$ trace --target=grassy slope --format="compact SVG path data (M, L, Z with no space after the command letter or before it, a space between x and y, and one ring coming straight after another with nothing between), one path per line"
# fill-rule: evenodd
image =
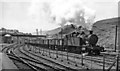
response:
M111 18L113 19L108 19L99 21L94 24L93 27L94 33L98 35L99 37L98 45L99 44L105 46L109 48L114 48L115 38L115 31L116 25L118 22L118 18Z

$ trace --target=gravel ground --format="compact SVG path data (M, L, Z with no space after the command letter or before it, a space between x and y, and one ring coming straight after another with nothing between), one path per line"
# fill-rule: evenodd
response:
M25 64L22 63L16 60L13 60L12 58L13 63L18 67L18 69L22 71L23 70L28 70L33 71L30 67Z

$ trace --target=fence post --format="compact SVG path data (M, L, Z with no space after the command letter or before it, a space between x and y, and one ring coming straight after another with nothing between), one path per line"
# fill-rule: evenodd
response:
M64 49L64 41L61 37L62 42L62 46L61 57L62 57L61 62L63 62L63 52L62 52Z
M103 71L105 71L105 54L103 54Z
M116 67L116 71L119 71L119 53L117 56L117 62Z
M92 68L92 55L91 57L91 70Z
M56 46L57 44L56 49L57 47L56 54L56 58L58 58L58 53L59 43L58 45L59 41L60 40L56 40Z
M81 61L82 67L84 65L83 62L83 54L81 54L82 56Z
M68 37L66 41L67 49L67 62L69 60L68 55Z

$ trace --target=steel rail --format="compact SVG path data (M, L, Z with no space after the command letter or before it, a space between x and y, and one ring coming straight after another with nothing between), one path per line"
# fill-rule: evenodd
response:
M75 69L71 69L70 67L64 66L55 62L44 58L31 53L25 50L24 49L24 48L22 49L26 52L27 52L32 55L37 56L35 57L41 58L54 64L62 67L66 69L66 70L70 70L73 71L74 70L75 71Z
M23 64L25 64L30 67L31 69L33 69L34 71L39 71L38 68L43 71L44 70L44 71L47 71L44 69L43 68L40 68L32 64L27 62L27 61L25 61L25 60L19 57L13 52L13 50L10 50L11 49L16 48L11 46L9 48L7 48L7 50L5 51L9 58L9 57L12 59L19 61L19 62L22 62ZM8 52L11 52L11 53L8 53ZM21 45L19 46L20 47ZM18 46L15 46L18 47ZM17 44L16 44L17 45ZM12 47L12 48L11 48Z
M30 58L28 58L20 57L26 60L32 61L38 64L45 65L43 66L49 67L49 70L63 70L59 68L55 68L42 62L39 62L41 61L34 59L36 58L31 57L25 53L23 52L19 49L20 52L26 56Z

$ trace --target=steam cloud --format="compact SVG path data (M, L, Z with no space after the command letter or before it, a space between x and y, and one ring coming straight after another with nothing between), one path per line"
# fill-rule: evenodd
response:
M84 6L80 0L73 0L75 1L71 0L42 0L44 1L40 0L33 0L30 8L30 12L29 14L37 18L35 18L35 19L39 18L37 16L41 14L46 18L46 22L48 19L50 23L53 22L51 23L55 23L61 26L62 27L67 24L73 24L77 26L84 26L82 27L89 29L87 30L91 30L92 28L93 22L94 24L95 15L95 11L89 8Z

